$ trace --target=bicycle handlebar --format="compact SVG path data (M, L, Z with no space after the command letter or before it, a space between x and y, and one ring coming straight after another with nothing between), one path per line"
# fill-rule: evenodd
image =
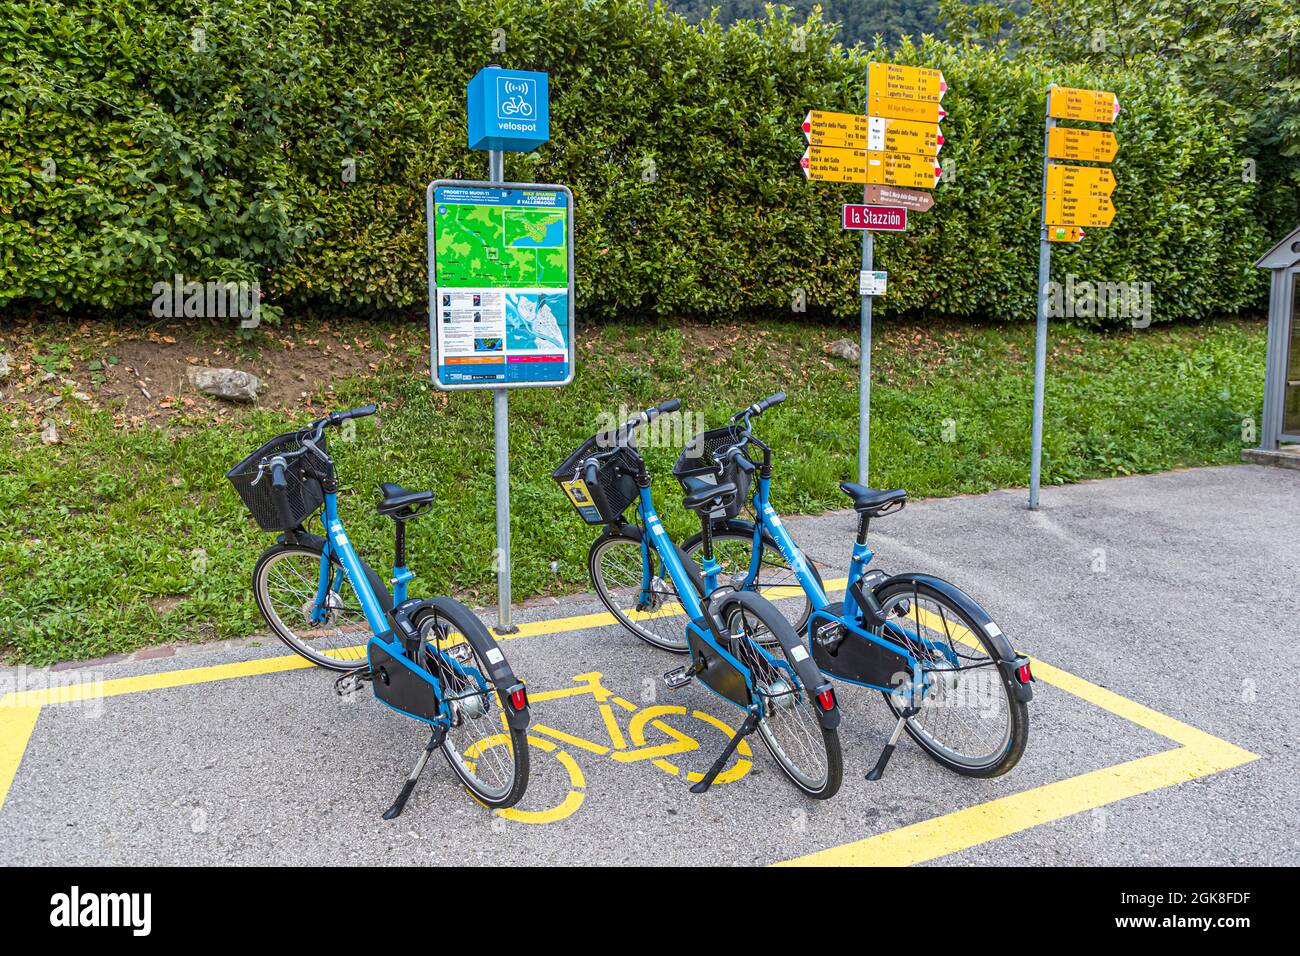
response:
M761 400L734 415L731 420L734 422L747 417L761 414L768 409L784 402L787 398L783 390Z
M329 413L325 416L312 422L298 432L301 436L301 447L293 451L281 452L272 458L264 460L258 464L259 474L253 483L260 481L265 471L271 471L273 489L282 490L287 486L284 476L284 468L289 460L295 460L310 451L330 463L330 457L316 445L327 426L339 426L347 420L374 415L378 409L374 403L353 409Z
M374 404L367 404L367 405L341 412L331 412L326 418L330 424L339 424L346 420L369 416L377 413L377 406Z
M673 398L666 400L635 415L621 426L620 431L629 434L635 429L651 422L661 415L679 410L682 404L680 399Z

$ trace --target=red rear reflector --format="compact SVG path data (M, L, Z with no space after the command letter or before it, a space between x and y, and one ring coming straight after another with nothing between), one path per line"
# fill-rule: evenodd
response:
M1016 672L1016 676L1020 683L1025 684L1030 683L1033 679L1030 667L1030 662L1027 661L1019 667Z
M832 688L828 688L817 695L818 703L822 710L828 712L836 706L836 699Z
M526 708L528 704L526 689L524 687L520 687L511 692L510 698L512 706L516 711L520 711Z

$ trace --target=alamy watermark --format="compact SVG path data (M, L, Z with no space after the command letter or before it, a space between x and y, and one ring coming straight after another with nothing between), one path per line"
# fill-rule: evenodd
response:
M636 443L638 447L690 448L693 453L697 452L705 425L703 413L670 412L658 416L635 430ZM596 417L597 435L609 435L639 412L621 404L616 412L602 411Z
M255 328L259 325L262 294L258 283L211 280L205 282L187 281L178 273L171 281L159 281L152 286L153 302L150 310L156 318L239 318L241 328Z
M1095 282L1088 280L1078 280L1074 274L1067 274L1065 282L1049 281L1046 292L1046 310L1049 318L1115 318L1128 319L1134 327L1145 327L1151 324L1151 282Z

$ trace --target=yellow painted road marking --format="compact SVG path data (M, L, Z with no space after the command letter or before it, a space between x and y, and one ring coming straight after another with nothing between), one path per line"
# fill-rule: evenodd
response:
M527 740L529 745L548 753L553 753L568 774L570 788L564 799L555 807L539 810L524 810L516 807L494 810L497 816L517 822L536 824L552 823L573 815L581 806L585 798L586 781L581 769L572 756L548 740L528 735Z
M21 706L8 702L14 694L8 694L0 704L0 807L2 807L19 766L40 712L40 706Z
M1174 749L1073 777L789 861L787 865L904 864L924 862L1100 806L1223 771L1259 759L1257 755L1035 658L1034 675L1041 681L1182 745ZM1 809L43 706L310 668L313 664L295 655L277 657L7 693L0 700L0 805ZM570 817L584 801L585 780L574 758L550 741L530 736L529 743L555 755L568 772L571 790L559 806L542 811L500 810L497 815L520 821L543 823ZM599 627L617 623L612 614L605 612L522 624L517 634L498 635L499 641ZM534 701L590 694L601 702L612 697L595 672L579 676L586 684L532 695ZM846 578L825 581L827 593L844 588ZM663 759L654 762L663 769L676 768ZM711 716L697 711L694 715L706 720ZM613 697L614 702L625 707L623 698Z
M1040 825L1114 802L1237 767L1254 760L1259 756L1035 658L1032 665L1036 678L1126 720L1182 745L1171 750L1093 771L834 848L812 853L778 865L908 865L932 860Z
M818 866L909 865L929 861L1043 824L1144 793L1185 782L1257 759L1255 755L1220 741L1222 748L1212 756L1184 746L1066 779L830 849L815 852L778 865Z

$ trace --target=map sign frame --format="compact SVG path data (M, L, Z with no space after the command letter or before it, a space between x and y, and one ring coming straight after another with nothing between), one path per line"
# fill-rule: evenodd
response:
M431 375L434 385L442 391L563 386L572 382L576 368L574 256L574 203L572 191L564 185L439 179L426 187L430 355ZM562 213L564 281L544 275L547 269L558 271L554 257L536 265L544 274L531 283L507 274L518 263L502 258L502 252L517 248L556 248L541 242L550 240L556 217L509 216L510 209ZM481 258L447 242L452 219L491 218L494 210L502 210L499 244L484 244ZM511 217L517 220L527 245L509 241ZM532 344L520 344L518 336L521 325L531 330ZM561 317L549 307L563 295L566 301ZM545 227L539 239L529 227L529 222ZM526 323L521 319L525 305L531 313ZM538 335L539 320L550 335Z

